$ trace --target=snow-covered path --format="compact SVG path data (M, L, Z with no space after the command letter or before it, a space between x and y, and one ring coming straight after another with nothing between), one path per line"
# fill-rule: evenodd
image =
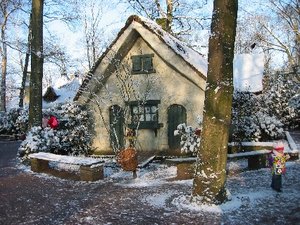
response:
M32 173L29 168L17 164L15 160L11 158L11 162L0 166L0 224L98 224L118 224L122 225L131 224L171 224L175 225L190 224L300 224L300 160L288 163L287 173L283 180L283 193L273 192L270 187L271 178L269 169L264 169L233 174L228 177L227 187L232 196L232 200L220 206L193 205L188 201L192 188L192 180L179 181L173 179L176 175L176 168L152 162L149 167L138 171L138 178L133 181L131 172L115 171L103 180L95 182L85 182L65 180L42 174Z

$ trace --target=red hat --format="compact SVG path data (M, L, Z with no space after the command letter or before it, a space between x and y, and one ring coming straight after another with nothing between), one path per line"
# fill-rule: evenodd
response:
M275 149L277 151L283 151L284 149L284 147L282 146L276 146Z
M274 150L279 151L283 151L284 149L284 144L281 142L279 142L275 144L274 149Z

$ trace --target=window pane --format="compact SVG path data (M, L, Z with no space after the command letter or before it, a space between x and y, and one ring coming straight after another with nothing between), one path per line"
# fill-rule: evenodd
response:
M151 106L151 112L154 113L156 112L158 108L156 107L158 106Z
M140 115L140 121L146 121L144 119L144 115Z
M139 113L144 113L145 108L143 106L139 106Z
M151 121L152 116L153 115L149 114L144 115L146 116L146 121Z
M131 122L136 123L139 121L139 115L133 115L133 121Z
M138 114L138 107L137 106L133 106L133 112L134 114Z
M152 114L152 121L157 121L157 115L156 114Z
M145 109L145 113L150 113L151 111L151 110L150 106L146 106Z

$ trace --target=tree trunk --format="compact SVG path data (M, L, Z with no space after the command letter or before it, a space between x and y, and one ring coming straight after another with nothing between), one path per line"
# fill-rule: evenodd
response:
M31 65L30 88L30 93L29 114L29 127L40 126L42 121L42 90L43 68L43 0L32 0L32 37L31 60Z
M29 29L27 47L27 51L25 57L24 67L23 69L22 80L20 92L19 101L19 107L22 108L23 108L24 104L25 92L27 76L28 72L28 68L30 56L31 48L31 36L32 30L31 26L32 20L32 15L30 15Z
M7 3L4 2L3 5L1 3L2 9L3 18L3 22L1 25L1 40L2 44L0 48L1 58L1 84L0 107L0 111L6 111L6 85L7 65L7 54L6 33L5 35L7 21L8 17L7 7Z
M166 31L169 33L171 33L172 29L173 17L173 0L166 0L167 8L167 14L166 27Z
M0 111L6 111L6 84L7 66L7 46L5 43L5 36L3 31L1 34L3 42L2 49L1 72L1 101L0 105L1 105Z
M210 36L209 45L207 84L205 95L205 106L203 122L203 128L201 146L197 154L198 160L197 160L195 177L193 183L193 200L201 200L202 203L215 204L220 204L226 200L226 174L227 152L229 129L231 122L231 114L233 87L233 69L234 47L236 28L236 24L238 4L238 0L214 0L214 7L211 28L212 35Z

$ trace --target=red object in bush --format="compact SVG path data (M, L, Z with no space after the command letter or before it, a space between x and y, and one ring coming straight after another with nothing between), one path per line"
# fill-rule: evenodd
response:
M54 116L50 116L50 119L48 120L48 124L52 129L56 129L57 128L59 124L57 118Z
M197 128L196 127L195 134L198 136L202 135L201 134L201 129Z

